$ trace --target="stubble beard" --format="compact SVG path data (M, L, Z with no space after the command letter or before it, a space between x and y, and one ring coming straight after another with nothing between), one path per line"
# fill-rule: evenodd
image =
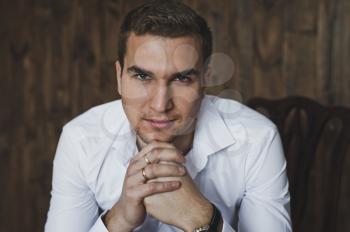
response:
M160 136L157 138L158 137L151 134L157 134L157 130L156 128L154 132L144 132L143 133L142 128L139 127L135 128L136 135L137 139L137 144L139 148L140 149L141 149L148 144L155 141L169 143L181 150L188 150L188 148L187 147L183 147L183 145L188 144L192 144L193 141L188 141L188 139L193 140L194 133L196 125L197 119L195 118L191 118L189 122L184 126L180 129L176 130L169 134ZM159 130L159 133L164 133L164 131Z

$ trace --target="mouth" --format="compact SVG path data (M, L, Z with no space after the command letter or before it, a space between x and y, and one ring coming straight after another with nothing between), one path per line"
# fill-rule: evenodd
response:
M167 119L143 119L148 123L149 123L152 127L160 129L167 128L171 127L174 123L175 121L175 119L171 120Z

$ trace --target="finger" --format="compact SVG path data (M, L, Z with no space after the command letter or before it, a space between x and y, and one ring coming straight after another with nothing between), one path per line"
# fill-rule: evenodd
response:
M126 187L128 188L132 188L139 185L144 184L149 180L149 179L145 171L145 169L141 169L137 172L132 174L127 175L125 181Z
M147 158L153 163L158 163L161 161L166 161L173 162L177 163L182 164L186 162L186 159L182 152L175 148L156 148L151 151L151 152L147 154Z
M166 192L170 192L176 190L181 187L181 182L179 181L167 181L165 182L152 182L135 187L133 190L137 192L139 199L143 199L154 194L156 194Z
M174 164L168 164L162 163L164 164L152 164L147 166L139 171L128 177L129 181L136 184L144 183L149 180L160 177L178 177L183 176L186 174L186 170L183 166ZM144 176L143 174L144 171Z
M163 142L153 141L155 142L153 142L149 144L145 147L130 160L130 164L134 164L135 163L142 159L145 163L145 165L148 163L144 161L144 156L151 153L151 151L155 149L160 148L166 149L166 148L170 149L175 148L172 144ZM151 159L150 161L152 162Z
M163 163L161 164L155 164L149 165L144 168L144 172L146 176L148 179L152 179L160 177L175 177L182 176L186 174L186 171L184 167L180 165L170 164Z
M179 181L175 181L171 180L173 181L155 182L129 187L127 188L128 190L125 194L126 198L129 199L129 202L143 202L144 198L151 195L158 193L168 192L176 190L181 187L181 182Z
M163 161L168 162L176 163L181 165L185 163L186 159L178 150L174 149L165 149L157 148L153 150L148 154L147 153L147 158L152 164L154 163L158 163ZM143 158L131 164L129 168L130 168L129 172L132 174L149 165L144 157Z
M174 145L173 145L169 143L161 142L157 141L153 141L142 149L134 158L135 160L139 160L140 159L145 155L153 150L153 149L158 148L170 148L168 149L174 148Z

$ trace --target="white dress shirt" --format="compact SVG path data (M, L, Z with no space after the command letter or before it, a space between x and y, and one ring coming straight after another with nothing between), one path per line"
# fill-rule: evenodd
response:
M198 117L192 148L187 155L186 167L189 174L193 179L201 193L220 210L224 221L223 232L237 231L242 232L283 232L292 231L289 210L290 201L286 171L286 162L283 152L279 135L275 125L263 116L238 102L207 95L203 99ZM50 232L108 232L100 217L117 202L120 197L124 178L129 161L137 152L136 137L125 115L120 100L118 100L95 107L79 116L64 126L57 149L54 161L51 199L45 231ZM134 231L157 231L166 232L181 231L173 226L167 225L147 216L143 224ZM192 210L190 205L187 210Z

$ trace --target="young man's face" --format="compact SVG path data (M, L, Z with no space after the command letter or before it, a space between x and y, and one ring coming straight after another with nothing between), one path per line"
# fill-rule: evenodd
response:
M118 91L122 98L123 107L130 122L137 134L139 140L144 143L148 143L155 140L158 141L171 142L192 133L195 125L195 121L203 95L203 90L201 77L202 65L200 43L195 38L191 37L168 38L151 35L136 36L135 34L131 34L128 39L127 45L127 49L124 61L124 66L122 71L118 61L116 64L118 83Z

